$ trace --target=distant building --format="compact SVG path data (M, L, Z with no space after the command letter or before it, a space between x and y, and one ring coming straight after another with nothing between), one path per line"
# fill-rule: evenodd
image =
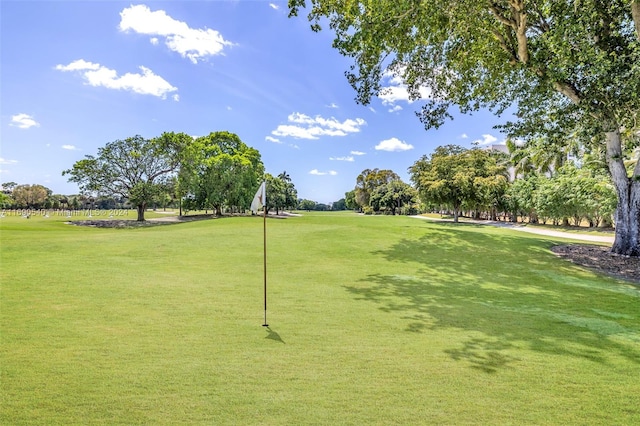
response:
M502 152L506 154L509 154L508 148L507 148L506 144L490 144L492 145L487 145L483 147L483 149L493 151L498 151Z

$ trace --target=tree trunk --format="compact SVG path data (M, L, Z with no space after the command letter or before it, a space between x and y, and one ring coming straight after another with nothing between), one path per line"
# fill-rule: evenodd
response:
M613 253L631 256L640 256L640 167L636 166L633 177L629 178L623 162L620 131L606 132L607 161L618 198L618 204L615 215L615 239L611 250Z
M632 18L633 19L636 32L636 36L640 42L640 0L632 0L631 4L631 8Z
M145 220L144 215L146 208L146 204L145 203L137 205L137 221L143 221Z

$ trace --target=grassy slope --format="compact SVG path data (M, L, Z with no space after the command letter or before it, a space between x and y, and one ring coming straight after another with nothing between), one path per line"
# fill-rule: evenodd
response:
M351 215L307 214L303 217L268 221L269 263L269 330L262 325L262 221L258 218L232 218L140 229L114 230L70 227L57 218L1 219L1 341L2 424L165 424L188 423L279 424L364 424L469 423L640 424L640 289L580 269L550 255L551 239L481 226L425 222L403 217L366 217Z

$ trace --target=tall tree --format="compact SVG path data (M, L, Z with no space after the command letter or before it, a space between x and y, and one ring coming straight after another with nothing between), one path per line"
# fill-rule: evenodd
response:
M298 205L297 196L297 192L290 176L286 171L284 171L277 176L283 182L284 186L284 194L285 198L284 207L287 208L294 208Z
M245 209L249 207L256 188L264 172L264 168L259 152L245 144L236 134L225 131L218 131L196 139L194 145L195 147L190 154L189 171L179 175L184 187L194 196L194 203L197 208L214 208L217 215L221 215L223 206L234 207Z
M639 0L434 0L378 1L310 0L309 18L315 31L319 31L325 17L336 34L333 44L343 55L353 58L355 62L346 77L357 92L357 100L364 104L384 90L385 77L392 75L405 81L412 99L420 98L421 88L428 87L430 95L419 114L426 129L439 126L450 116L449 107L457 104L463 113L487 106L499 114L515 104L520 121L505 127L512 135L523 137L577 133L606 148L607 164L617 191L616 237L611 251L615 253L640 256L640 162L629 173L625 167L623 153L624 131L635 128L640 114L640 14ZM297 15L306 0L289 0L290 16Z
M77 183L82 191L88 193L123 197L128 198L130 203L137 208L137 221L144 221L144 214L148 203L152 201L158 192L159 186L177 170L181 163L183 149L193 141L192 137L182 133L164 133L159 137L152 139L146 139L139 135L107 143L104 147L98 149L97 156L88 155L83 159L76 162L71 169L66 170L61 174L69 176L69 181Z
M378 211L384 208L391 212L392 215L395 215L397 210L402 208L404 206L415 202L417 196L417 192L414 188L400 180L393 180L386 184L378 186L373 192L371 196L371 205L374 211Z
M16 205L19 207L28 208L39 208L44 207L44 203L46 202L48 196L52 194L51 190L41 185L37 184L32 185L26 184L18 185L14 187L11 193Z
M310 211L315 209L316 203L315 201L309 200L307 199L303 199L299 201L298 206L299 209L302 210Z
M286 201L285 195L286 193L286 188L285 183L283 180L268 173L265 174L266 186L266 193L267 205L266 203L267 212L272 209L276 209L276 214L279 214L280 209L284 208Z
M409 169L411 179L424 202L446 206L452 209L454 213L454 222L458 221L461 210L464 206L472 211L484 207L492 213L506 189L507 183L506 170L499 157L486 150L476 149L467 150L459 146L453 145L437 147L431 156L424 156L413 164Z
M346 208L350 209L355 210L358 208L358 204L356 201L356 194L355 190L352 190L345 193L345 202Z
M370 200L372 192L378 187L384 185L394 180L400 180L400 177L396 173L391 170L381 169L366 169L361 172L356 179L355 196L357 204L362 208L370 206Z
M6 182L2 183L1 187L3 192L8 194L12 192L14 188L18 185L16 182L10 181L11 182Z

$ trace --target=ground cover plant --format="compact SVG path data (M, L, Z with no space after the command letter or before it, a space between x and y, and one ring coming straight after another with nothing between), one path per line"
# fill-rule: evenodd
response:
M0 424L565 424L640 424L640 288L627 282L602 276L557 257L549 250L559 239L478 225L431 222L404 217L306 213L300 217L268 220L268 328L262 327L262 217L236 217L152 227L112 229L69 226L60 218L1 218L0 357L2 400Z

